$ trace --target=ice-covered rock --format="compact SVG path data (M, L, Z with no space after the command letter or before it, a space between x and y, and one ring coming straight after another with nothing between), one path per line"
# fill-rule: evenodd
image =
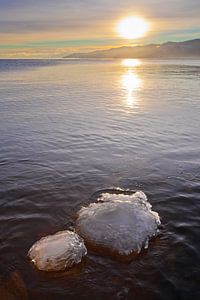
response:
M75 264L80 263L83 257L87 254L87 250L81 237L80 237L75 233L71 231L61 231L55 234L47 236L42 238L33 245L29 250L28 255L31 260L39 270L48 271L58 271L67 269L71 267Z
M124 259L131 258L141 251L142 247L147 248L149 239L152 237L157 235L160 222L159 214L151 210L151 205L148 201L146 196L142 191L138 191L133 194L125 194L119 193L115 194L107 193L103 193L98 199L98 203L93 203L86 207L84 207L78 212L78 216L76 222L76 230L83 239L88 247L97 252L113 255Z

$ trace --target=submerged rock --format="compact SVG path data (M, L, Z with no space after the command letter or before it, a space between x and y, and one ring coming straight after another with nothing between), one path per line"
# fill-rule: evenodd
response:
M131 258L140 252L143 247L148 248L148 242L150 238L157 235L160 222L159 214L151 210L151 205L148 201L146 196L143 192L139 191L130 195L120 193L116 194L104 193L99 197L97 203L93 203L88 206L81 209L78 213L78 217L76 221L76 230L85 241L87 246L98 253L108 254L122 258L127 259Z
M33 245L28 252L28 256L39 270L48 271L58 271L67 269L71 267L75 264L80 263L83 257L87 254L87 250L81 237L80 237L75 233L71 231L61 231L57 233L43 238L42 238Z
M16 271L11 272L8 276L4 277L0 277L0 299L3 300L27 300L29 299L28 294L25 283L24 283L23 279L18 271L14 270Z

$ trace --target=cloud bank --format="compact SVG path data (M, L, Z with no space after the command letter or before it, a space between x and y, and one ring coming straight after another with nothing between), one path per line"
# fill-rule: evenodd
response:
M24 47L34 48L49 47L63 47L62 43L65 43L64 47L86 47L115 45L125 43L116 36L115 27L117 21L121 18L128 15L137 15L142 16L149 20L152 24L151 31L147 37L136 41L136 43L155 42L163 42L169 40L180 40L199 37L200 31L199 17L200 9L200 0L167 0L142 0L138 1L132 0L125 0L121 1L111 0L84 0L68 1L60 0L55 1L53 0L0 0L0 49Z

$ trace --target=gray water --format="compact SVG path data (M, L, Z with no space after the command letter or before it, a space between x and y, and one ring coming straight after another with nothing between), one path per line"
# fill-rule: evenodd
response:
M0 60L0 296L8 289L22 300L26 298L35 300L90 299L200 299L200 240L199 236L200 222L200 136L199 132L200 122L200 61L194 60L160 61L134 60ZM131 263L122 263L90 253L82 265L68 272L46 274L38 271L31 265L26 256L31 245L41 237L73 226L76 213L81 206L91 203L103 190L114 191L118 188L133 190L140 189L146 193L155 211L159 213L162 223L160 237L150 245L148 250Z

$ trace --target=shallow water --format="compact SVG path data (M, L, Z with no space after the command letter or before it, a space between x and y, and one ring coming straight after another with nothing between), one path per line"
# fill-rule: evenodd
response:
M200 241L199 237L200 221L200 160L199 153L200 137L199 133L200 93L200 61L188 61L86 60L0 60L0 279L10 281L10 290L15 289L11 278L14 271L23 280L30 299L38 300L65 299L175 299L198 299L200 295ZM155 211L159 213L163 226L160 237L150 245L148 250L132 263L122 263L90 253L83 264L69 272L48 274L36 271L26 258L27 252L32 244L41 237L73 226L75 214L81 206L92 202L103 190L119 188L127 189L141 189L146 193Z

